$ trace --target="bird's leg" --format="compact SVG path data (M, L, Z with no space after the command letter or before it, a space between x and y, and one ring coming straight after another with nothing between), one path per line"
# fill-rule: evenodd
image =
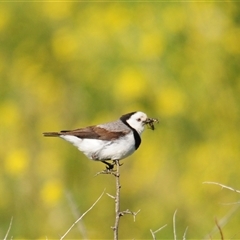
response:
M111 163L110 163L106 161L102 161L103 163L107 165L106 168L106 169L110 171L113 170L115 164L116 166L116 163L115 162Z
M102 161L103 163L107 165L106 168L106 170L111 171L112 171L115 165L118 164L115 162L120 160L114 160L112 161L114 162L110 163L106 161ZM124 163L120 164L119 162L119 166L122 166L123 164Z

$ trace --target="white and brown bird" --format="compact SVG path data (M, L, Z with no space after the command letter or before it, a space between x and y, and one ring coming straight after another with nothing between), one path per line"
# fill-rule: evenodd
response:
M112 169L114 165L105 161L110 160L120 160L132 154L136 150L137 150L141 143L141 134L143 131L145 125L149 125L152 130L154 130L154 123L159 121L153 118L148 118L146 114L142 112L138 111L136 112L132 112L121 116L119 120L112 122L91 126L86 127L73 130L63 130L59 132L47 132L43 133L44 136L49 137L60 137L70 142L75 146L82 152L90 159L103 162L108 165L107 169Z

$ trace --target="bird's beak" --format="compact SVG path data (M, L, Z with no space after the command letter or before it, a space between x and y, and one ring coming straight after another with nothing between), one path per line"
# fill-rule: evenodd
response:
M159 120L155 118L148 118L144 121L144 125L148 125L153 131L155 129L154 124L155 123L159 123Z

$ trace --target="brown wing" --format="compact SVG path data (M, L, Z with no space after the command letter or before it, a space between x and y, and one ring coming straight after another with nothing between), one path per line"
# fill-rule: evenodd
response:
M91 127L82 128L74 130L68 131L70 130L64 130L59 133L61 135L72 135L81 138L95 139L104 140L113 140L125 135L126 134L130 132L130 129L128 132L127 130L123 131L109 131L103 128L95 126L89 126Z

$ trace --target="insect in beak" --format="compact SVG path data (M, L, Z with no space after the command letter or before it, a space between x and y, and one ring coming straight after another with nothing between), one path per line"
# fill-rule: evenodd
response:
M155 123L159 123L159 120L155 118L147 118L144 123L150 127L152 131L153 130L155 129L154 125Z

